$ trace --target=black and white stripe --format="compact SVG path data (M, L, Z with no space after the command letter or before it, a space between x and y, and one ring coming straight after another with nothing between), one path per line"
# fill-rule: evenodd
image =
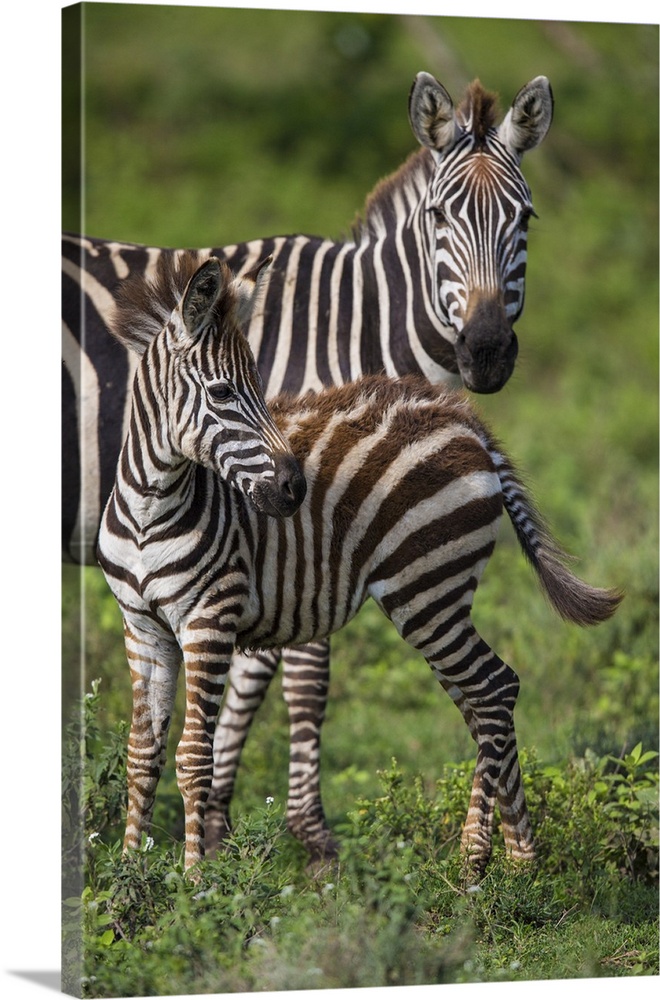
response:
M614 613L619 595L583 584L564 567L564 556L548 533L517 473L463 396L432 386L419 376L396 380L377 375L299 398L288 395L272 400L273 424L259 396L257 375L233 323L235 302L212 291L221 265L211 260L191 278L181 307L154 341L137 373L129 432L100 532L99 559L124 615L127 653L133 682L134 708L128 755L129 805L125 844L134 848L148 829L157 782L162 769L180 656L186 673L186 719L177 751L177 779L185 804L187 869L204 857L206 803L211 786L216 717L234 649L277 648L320 642L351 620L368 597L376 601L404 639L423 654L442 685L459 706L477 743L477 765L461 846L473 871L482 872L491 854L493 809L499 804L507 850L516 861L528 861L535 853L520 775L512 715L519 688L516 673L478 636L470 617L474 593L494 545L503 508L509 510L530 562L560 615L581 624L594 624ZM260 459L249 470L240 459L241 448ZM277 470L277 454L287 457L284 478ZM231 386L229 407L218 387ZM286 454L281 434L288 441L294 458ZM264 475L270 493L263 499Z

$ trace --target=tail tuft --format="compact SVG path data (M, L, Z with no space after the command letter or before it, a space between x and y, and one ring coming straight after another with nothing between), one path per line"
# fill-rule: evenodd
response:
M504 504L522 549L538 576L541 584L555 610L564 620L583 626L595 625L612 617L624 595L617 590L596 588L579 579L567 567L569 558L555 541L533 501L530 494L510 461L491 439L489 450L499 476Z
M589 626L598 624L610 618L615 612L623 598L623 593L615 589L604 589L591 586L578 578L564 565L555 549L547 550L542 547L537 550L533 562L543 588L556 611L565 620L581 626Z

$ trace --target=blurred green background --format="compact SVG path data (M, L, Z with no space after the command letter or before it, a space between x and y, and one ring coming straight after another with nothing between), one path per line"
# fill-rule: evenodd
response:
M540 73L550 77L555 96L555 120L545 143L523 161L539 218L530 231L526 309L517 327L521 350L515 374L500 394L475 401L526 474L562 543L579 558L576 570L592 583L624 587L628 598L613 621L589 633L561 623L549 612L506 524L475 601L475 621L485 638L520 674L522 686L517 713L519 740L546 761L560 761L590 745L598 753L617 752L639 739L657 748L658 566L658 26L106 4L84 4L84 173L80 187L76 142L64 143L63 227L101 237L170 246L220 245L261 236L303 231L336 238L348 233L370 190L417 148L407 120L407 95L414 76L422 68L434 74L458 100L471 78L500 93L503 113L520 86ZM471 741L458 714L419 659L411 655L376 609L368 606L334 642L331 696L323 744L324 795L332 823L350 809L356 794L378 794L377 772L395 756L404 768L433 780L443 763L472 757ZM84 570L84 629L79 633L78 570L65 568L63 595L65 688L70 694L101 676L108 725L130 714L130 691L118 612L98 569ZM286 794L287 731L283 701L272 691L250 738L238 796L239 807ZM156 822L171 829L178 812L178 795L168 770ZM76 136L78 124L75 88L64 87L65 133Z

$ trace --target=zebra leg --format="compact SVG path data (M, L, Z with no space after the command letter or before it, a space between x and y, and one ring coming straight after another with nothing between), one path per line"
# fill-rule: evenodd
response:
M533 833L525 798L518 756L514 725L512 720L509 736L504 752L497 797L507 854L516 862L529 862L534 860L535 856ZM477 729L475 716L467 700L458 687L441 678L440 682L461 712L473 738L477 743Z
M287 810L287 825L289 830L305 847L310 855L310 865L314 867L335 859L338 854L338 846L327 824L322 804L320 786L320 732L325 714L329 682L329 641L325 640L283 650L283 692L289 714L290 736L289 787Z
M174 639L163 633L157 636L152 632L140 627L139 623L124 620L124 632L127 655L131 670L133 704L131 726L128 743L127 769L128 801L124 848L139 848L142 834L147 834L150 828L157 785L165 763L167 737L174 704L181 653Z
M176 751L176 774L178 787L183 799L185 819L185 870L189 869L205 856L205 812L213 775L213 744L216 725L230 663L233 638L224 633L202 643L193 632L190 642L183 641L186 682L186 706L183 730Z
M206 856L215 856L219 847L231 832L230 805L233 794L240 757L255 714L262 703L269 685L279 665L280 650L267 650L250 655L237 652L233 655L227 690L215 731L213 747L213 779L206 807Z
M469 623L463 623L459 635L452 629L453 640L428 660L440 683L449 691L456 687L463 698L462 711L477 742L477 758L470 802L461 840L461 848L467 862L467 872L470 877L481 877L491 856L493 815L501 783L508 767L509 776L519 776L513 721L513 712L519 689L519 681L514 671L495 654Z
M498 802L506 850L507 854L517 863L534 862L536 855L532 827L523 788L514 727L512 722L510 735L503 757L498 794Z

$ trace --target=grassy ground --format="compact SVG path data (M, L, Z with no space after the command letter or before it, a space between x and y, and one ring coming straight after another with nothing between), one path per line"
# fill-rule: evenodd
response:
M544 766L530 753L524 759L526 790L537 837L538 866L517 870L504 856L497 829L495 854L485 879L476 886L467 878L455 850L470 793L471 767L447 765L432 786L394 761L379 775L379 795L358 798L338 828L343 848L338 864L310 874L299 846L285 833L282 803L269 797L242 814L225 854L204 864L196 883L183 876L181 844L159 824L140 850L123 857L118 834L124 799L125 727L104 733L98 721L103 692L95 688L85 703L88 760L84 796L86 865L84 890L65 900L65 984L88 997L507 981L654 975L658 966L657 871L657 754L636 747L619 760L590 753L561 767ZM74 958L82 926L84 957L80 976ZM66 763L65 776L75 778L77 753Z
M170 768L159 792L154 849L129 863L115 853L121 822L110 815L90 864L85 912L91 996L235 989L649 974L657 970L657 876L650 838L653 820L608 854L615 827L631 829L658 771L653 758L637 769L624 823L613 774L631 774L607 759L658 746L657 260L657 27L154 7L93 4L88 9L85 219L78 219L75 171L64 166L64 226L95 235L167 245L209 245L275 233L304 231L336 236L347 230L370 189L415 147L406 118L406 91L419 68L433 72L456 96L473 75L501 93L504 107L522 83L541 72L550 76L557 104L548 140L524 162L539 217L530 235L526 310L517 328L521 347L516 373L503 392L476 403L533 483L539 503L589 582L622 587L628 596L613 621L589 633L558 623L543 601L506 528L475 600L476 627L522 677L516 724L528 763L535 818L548 846L538 873L517 879L500 863L479 893L463 894L450 846L464 809L465 769L473 750L460 718L419 659L411 655L372 606L334 641L331 694L323 746L324 795L329 819L346 843L342 869L325 883L309 883L300 854L281 829L286 786L287 723L277 680L250 738L237 792L238 839L232 859L210 869L198 900L177 875L180 804ZM121 755L111 736L129 715L130 693L118 613L97 569L84 570L85 616L81 658L79 572L68 568L63 585L63 664L67 704L99 677L98 725L121 777ZM92 797L100 811L118 808L107 774ZM116 886L134 880L146 902L132 910ZM344 982L331 973L341 953ZM417 840L404 830L425 829Z

